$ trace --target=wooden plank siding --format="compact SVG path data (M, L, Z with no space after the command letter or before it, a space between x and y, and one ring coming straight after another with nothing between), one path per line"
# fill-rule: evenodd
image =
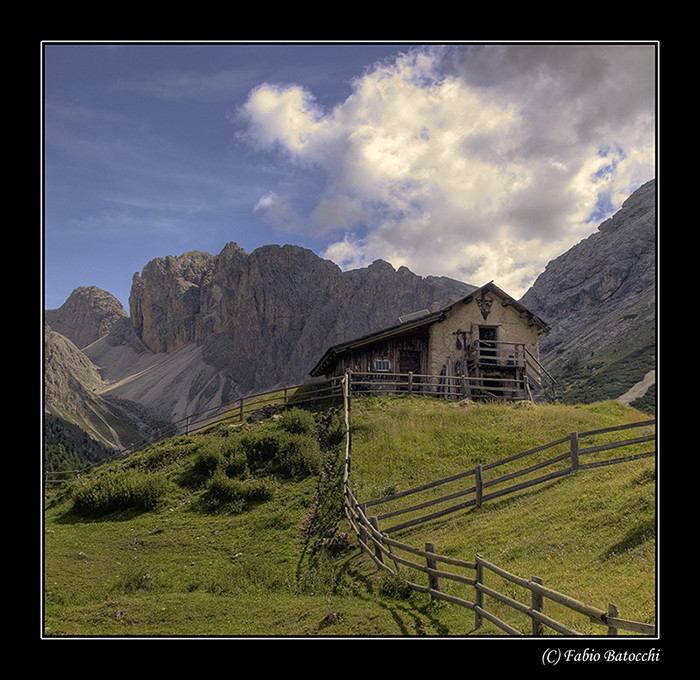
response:
M406 382L406 376L436 376L447 385L459 383L461 378L468 378L465 386L476 385L476 394L505 399L531 398L528 392L529 363L539 367L538 337L549 330L548 325L490 282L471 294L443 308L415 315L393 327L330 347L310 373L315 377L340 377L349 372L356 374L372 374L372 380L382 382L382 375L405 376L399 381Z
M334 366L333 376L342 376L348 371L363 373L425 373L427 368L428 346L428 330L424 328L409 333L388 338L382 341L365 346L349 349L341 356ZM374 362L385 362L380 364Z

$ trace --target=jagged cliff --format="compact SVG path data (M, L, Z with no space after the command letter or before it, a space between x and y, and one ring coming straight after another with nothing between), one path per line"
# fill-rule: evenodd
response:
M171 422L250 393L310 381L309 372L328 345L396 323L400 315L428 307L433 301L444 305L472 291L475 287L443 277L419 277L403 267L397 270L380 260L365 268L344 272L336 265L299 246L264 246L249 254L232 242L216 255L196 251L153 260L133 277L129 318L115 299L99 289L77 289L60 309L47 312L46 317L81 344L82 353L98 368L102 382L96 391L103 400L147 412L151 419ZM109 317L109 323L100 324L101 310Z
M656 181L652 180L633 193L614 216L600 224L599 230L550 263L521 300L524 305L547 320L552 331L539 342L544 363L560 384L559 397L569 401L590 401L618 397L655 370L656 348L656 292L657 282L656 259Z
M308 372L328 346L395 324L401 315L429 307L434 301L444 305L469 293L475 286L440 277L422 277L379 260L364 269L343 272L335 264L297 246L266 246L249 253L230 242L217 256L197 251L153 260L133 277L129 316L114 297L94 287L78 288L60 309L45 312L52 331L72 340L74 348L49 335L46 344L46 403L55 412L67 414L82 401L93 412L122 414L129 427L112 441L121 446L132 435L255 392L308 381ZM597 232L551 262L522 299L523 304L548 322L552 331L540 341L543 363L559 382L559 397L574 402L618 397L648 377L655 365L656 259L655 181L638 189L615 216L601 224Z
M119 324L128 317L120 302L111 294L95 286L89 286L76 288L59 310L45 310L45 321L53 331L69 338L76 347L82 349L110 332L115 325Z
M106 447L123 448L149 434L155 428L162 424L143 414L143 410L132 405L121 406L118 401L105 399L101 395L107 386L95 364L72 342L62 334L54 331L45 322L44 329L44 403L46 412L59 419L51 427L55 432L59 421L65 421L71 423L90 435L93 439ZM95 291L102 297L103 291Z

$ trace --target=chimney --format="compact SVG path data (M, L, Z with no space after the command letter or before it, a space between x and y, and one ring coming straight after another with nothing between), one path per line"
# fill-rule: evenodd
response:
M431 303L430 308L430 312L432 313L436 312L440 310L440 306L439 302L436 301Z

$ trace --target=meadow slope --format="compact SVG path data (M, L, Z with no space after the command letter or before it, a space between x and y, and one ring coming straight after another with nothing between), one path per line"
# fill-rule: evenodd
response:
M379 571L358 549L342 512L339 482L343 450L342 419L336 408L309 414L293 408L293 415L260 423L223 422L203 432L165 441L127 459L96 468L93 473L58 491L47 493L43 535L44 585L42 636L386 637L475 635L473 614L456 606L430 602L427 596L409 592ZM545 584L604 610L613 601L625 618L654 623L656 612L656 462L653 458L587 471L401 532L400 539L418 546L432 540L439 552L470 560L478 553L518 575L543 577ZM630 407L612 401L584 406L451 403L431 399L390 397L353 400L352 484L364 501L493 461L570 433L649 419ZM495 627L484 626L477 635L502 635Z

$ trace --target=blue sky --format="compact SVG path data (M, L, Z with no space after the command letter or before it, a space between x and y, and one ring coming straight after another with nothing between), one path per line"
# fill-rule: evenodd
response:
M652 43L396 44L216 44L56 43L43 44L43 276L46 308L58 308L76 287L95 285L115 295L127 309L132 276L153 259L199 249L216 255L231 240L250 252L261 245L291 243L308 248L346 269L364 266L380 258L423 275L447 275L479 286L491 281L520 298L549 261L595 231L636 188L656 175L656 64L658 46Z

